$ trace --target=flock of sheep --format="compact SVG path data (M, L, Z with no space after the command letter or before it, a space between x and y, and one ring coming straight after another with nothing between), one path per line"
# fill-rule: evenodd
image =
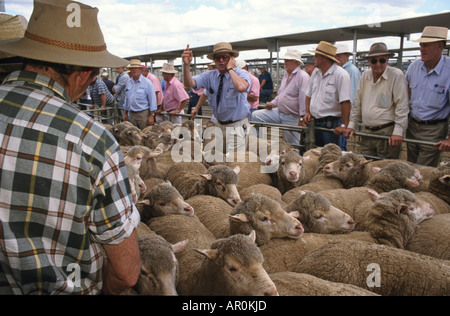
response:
M258 161L257 153L248 150L245 162L173 162L170 148L177 142L186 142L192 148L198 145L199 138L192 120L182 124L192 132L192 139L177 139L179 134L169 122L142 131L124 122L109 128L120 144L125 157L134 201L141 215L138 231L143 267L137 285L122 294L129 295L237 296L370 295L397 296L450 295L450 164L443 163L439 168L419 167L400 160L370 161L359 155L343 152L334 144L309 151L302 156L284 146L276 146L281 152L271 153L271 160ZM271 174L261 172L261 165L278 162L278 171ZM272 144L261 142L259 146L268 146Z

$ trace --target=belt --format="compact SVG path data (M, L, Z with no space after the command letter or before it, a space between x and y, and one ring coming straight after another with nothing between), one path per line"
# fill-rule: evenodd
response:
M222 121L217 121L222 125L228 125L236 122L238 121L224 121L226 122Z
M318 118L320 119L315 118L315 122L317 123L321 123L329 121L333 121L341 119L340 117L335 117L330 116L323 118Z
M381 130L391 126L394 126L395 124L395 122L390 122L392 123L389 123L382 125L371 127L365 126L365 128L373 132Z
M442 119L432 120L424 121L418 120L412 117L410 118L416 123L422 125L435 125L443 122L447 122L449 120L447 119Z

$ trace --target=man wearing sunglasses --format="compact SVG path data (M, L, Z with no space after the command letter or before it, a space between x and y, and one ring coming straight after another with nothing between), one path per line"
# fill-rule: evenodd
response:
M206 55L208 59L214 60L216 66L216 70L206 72L193 78L190 71L190 65L193 59L193 54L188 45L182 56L183 60L184 74L184 83L186 87L195 89L197 90L203 88L207 91L209 105L217 121L217 127L221 129L224 139L224 145L226 145L224 153L228 152L245 151L247 138L249 129L249 122L250 106L247 100L247 95L251 87L251 83L248 71L236 68L236 59L239 55L239 51L233 50L231 43L219 43L214 46L213 53Z
M426 141L435 143L435 146L430 146L408 143L408 161L415 163L434 167L438 166L441 154L441 152L450 151L449 127L450 105L450 58L442 55L443 51L447 43L448 29L444 27L426 27L420 39L413 41L420 43L421 58L413 62L408 69L406 76L409 85L411 113L407 133L407 138Z
M403 72L399 69L388 66L389 60L394 54L389 52L385 43L376 43L371 46L369 54L367 58L371 69L364 72L360 81L350 115L350 122L348 127L350 137L352 137L357 126L362 118L362 132L389 137L389 141L370 137L362 137L360 151L361 154L373 156L388 159L399 159L401 152L401 146L403 141L403 137L406 132L409 111L407 85Z

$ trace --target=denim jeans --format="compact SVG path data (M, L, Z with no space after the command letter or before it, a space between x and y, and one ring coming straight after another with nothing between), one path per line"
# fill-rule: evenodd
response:
M316 146L320 147L324 147L326 145L330 143L333 143L337 145L343 150L347 151L346 144L347 144L346 139L342 136L336 136L333 132L323 131L316 130ZM337 119L333 120L331 126L327 126L327 122L317 122L316 120L315 126L318 127L326 128L330 128L334 129L342 124L342 119L340 118L335 118Z

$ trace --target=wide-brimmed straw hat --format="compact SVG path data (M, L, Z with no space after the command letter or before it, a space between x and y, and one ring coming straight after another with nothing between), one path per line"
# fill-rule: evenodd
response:
M336 55L341 54L353 54L352 50L348 47L350 46L346 44L339 44L335 45L337 49L336 54Z
M162 73L174 74L178 73L177 69L176 71L173 64L169 63L164 63L161 70Z
M137 68L141 68L142 70L143 66L141 63L141 60L137 59L132 59L131 58L130 63L127 67L128 69Z
M302 55L300 51L299 50L291 49L287 49L287 51L283 57L280 59L287 60L293 60L298 61L301 65L305 65L304 64L301 58L302 58Z
M46 62L97 68L115 68L127 65L128 61L108 52L106 43L97 18L99 10L78 2L66 0L34 0L34 8L23 38L3 41L0 42L0 51L13 55Z
M425 27L423 32L421 38L420 38L416 40L411 40L414 42L424 43L428 43L444 41L448 42L449 40L447 39L448 33L448 29L444 27L440 27L429 26Z
M19 15L13 16L8 14L0 13L0 40L7 40L20 38L24 36L28 23L25 17ZM0 51L0 59L9 58L15 55L5 53Z
M223 53L229 53L233 54L233 56L237 58L239 56L239 52L235 50L233 50L232 46L230 43L226 43L222 42L214 45L213 51L214 52L207 55L207 58L211 60L214 60L214 56Z
M325 41L321 41L315 50L310 50L309 52L321 55L330 59L336 62L338 62L338 60L336 58L336 54L337 48L333 45L330 43Z
M395 54L388 51L386 44L381 42L377 42L379 43L374 43L371 47L369 51L369 54L365 57L368 58L369 58L381 56L386 56L393 57Z

